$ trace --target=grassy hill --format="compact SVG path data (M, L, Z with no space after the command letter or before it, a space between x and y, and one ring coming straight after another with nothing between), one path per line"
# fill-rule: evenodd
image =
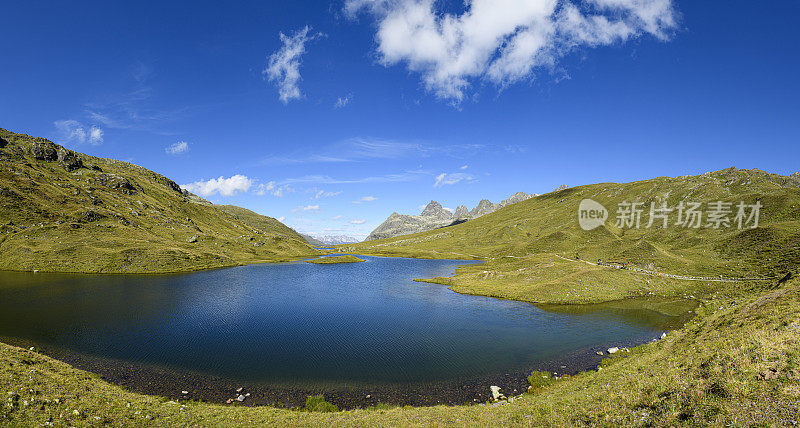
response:
M462 224L421 233L338 247L339 251L360 254L440 258L481 259L487 263L459 268L455 277L434 279L460 292L487 295L536 302L580 302L617 299L637 295L707 295L729 287L735 287L736 283L705 281L687 281L664 276L650 275L593 264L597 259L644 270L684 276L736 278L775 277L797 270L800 263L800 175L782 176L761 171L731 168L698 176L664 177L624 184L604 183L575 187L535 197ZM676 226L678 213L673 211L666 229L660 219L647 229L650 203L676 207L681 203L702 202L705 212L699 229ZM605 225L586 232L578 224L578 209L582 199L591 199L603 205L610 213ZM616 224L618 203L641 202L644 211L639 229ZM710 204L718 201L731 203L731 227L705 227ZM761 204L758 228L751 228L753 221L740 230L734 220L740 200L746 204ZM578 252L582 261L574 260Z
M294 231L276 220L239 207L214 205L181 189L175 182L163 176L133 164L76 153L46 140L0 129L0 254L0 269L77 272L150 273L184 271L228 266L257 261L278 261L304 258L318 254Z

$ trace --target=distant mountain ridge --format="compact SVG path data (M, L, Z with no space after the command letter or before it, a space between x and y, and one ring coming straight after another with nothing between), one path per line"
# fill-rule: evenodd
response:
M421 232L460 223L483 216L506 206L523 201L539 195L522 192L518 192L499 203L494 203L486 199L481 200L476 207L470 210L464 205L460 205L453 213L443 208L439 202L431 201L419 215L405 215L394 212L366 238L367 241L371 240L391 238L397 236Z
M306 240L309 244L317 246L324 246L346 244L350 244L354 243L361 242L361 239L352 236L346 235L315 235L301 234Z

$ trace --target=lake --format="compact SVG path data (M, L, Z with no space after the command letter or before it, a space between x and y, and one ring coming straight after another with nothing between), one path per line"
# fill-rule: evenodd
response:
M540 307L520 302L456 294L443 285L412 282L412 278L448 277L462 261L363 257L367 262L329 265L303 263L261 264L175 275L94 275L0 272L0 335L86 355L184 371L253 384L293 386L372 385L448 381L522 370L579 351L648 341L684 322L692 304L686 304L682 316L671 316L634 301L621 304Z

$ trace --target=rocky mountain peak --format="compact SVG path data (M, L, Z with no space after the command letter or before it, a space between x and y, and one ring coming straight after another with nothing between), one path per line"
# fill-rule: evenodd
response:
M503 207L526 200L534 196L535 195L528 194L524 192L517 192L508 198L502 201L499 205Z
M564 190L569 188L566 184L562 184L553 191L556 192Z
M487 199L482 199L478 204L470 213L471 218L476 218L492 212L497 209L496 205Z
M457 219L464 219L469 218L470 213L469 212L468 208L464 205L459 205L455 211L454 216Z
M451 213L443 208L439 203L435 201L431 201L425 208L420 215L424 217L431 217L435 218L448 219L452 217Z

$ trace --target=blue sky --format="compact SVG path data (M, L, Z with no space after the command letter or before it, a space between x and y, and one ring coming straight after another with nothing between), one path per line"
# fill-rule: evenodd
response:
M515 192L545 193L562 184L574 185L701 173L733 166L787 174L800 170L800 85L797 78L800 4L796 1L559 0L387 1L352 0L277 2L12 2L4 5L0 41L5 64L0 68L0 127L44 137L89 154L131 161L166 175L215 202L237 204L280 219L303 232L365 236L393 211L416 214L432 198L451 208L463 203L471 208L483 197L497 202Z

